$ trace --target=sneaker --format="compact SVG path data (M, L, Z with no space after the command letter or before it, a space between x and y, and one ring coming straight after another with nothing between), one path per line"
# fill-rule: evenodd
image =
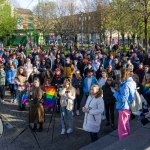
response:
M0 100L3 102L5 102L5 100L3 99Z
M68 135L69 134L73 132L73 129L69 128L67 131Z
M14 99L14 103L16 104L17 103L17 99Z
M76 112L77 117L78 116L80 116L80 113L78 109Z
M14 103L14 99L11 99L11 103Z
M62 129L61 131L61 135L65 134L65 129Z

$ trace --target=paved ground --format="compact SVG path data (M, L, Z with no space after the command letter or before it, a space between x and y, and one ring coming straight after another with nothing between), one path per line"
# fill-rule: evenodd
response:
M4 103L0 103L0 113L2 117L4 124L4 133L2 137L1 139L0 137L0 150L38 150L39 148L32 133L28 128L13 142L12 142L15 137L28 126L28 111L19 112L17 109L17 105L15 104L11 104L10 101L9 94L7 91L7 97L5 102ZM69 149L73 150L77 150L81 148L90 143L90 139L88 133L87 133L82 130L83 118L83 113L79 118L78 116L74 116L74 131L72 134L68 135L60 135L61 128L60 127L60 114L57 114L56 117L55 127L54 138L53 143L51 143L52 129L52 124L49 131L50 132L47 132L50 116L50 112L46 112L46 120L44 126L44 131L40 133L37 133L37 138L39 142L40 146L42 150L65 150ZM105 127L104 124L104 120L101 126L101 130L99 134L99 138L111 132L113 130L109 127Z

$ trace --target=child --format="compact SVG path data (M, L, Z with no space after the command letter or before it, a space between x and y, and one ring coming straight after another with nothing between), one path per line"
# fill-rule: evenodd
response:
M6 75L4 69L4 67L1 63L0 68L0 97L3 103L4 100L5 94L5 85Z

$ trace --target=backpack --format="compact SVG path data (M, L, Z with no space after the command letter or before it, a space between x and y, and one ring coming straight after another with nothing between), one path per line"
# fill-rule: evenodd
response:
M142 109L142 100L140 95L137 90L137 88L135 91L134 98L133 102L130 104L130 108L133 114L134 114L141 109Z

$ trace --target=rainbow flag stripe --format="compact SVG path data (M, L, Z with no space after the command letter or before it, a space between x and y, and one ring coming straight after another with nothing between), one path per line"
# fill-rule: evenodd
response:
M150 94L150 83L146 84L144 86L144 93L146 94Z
M27 93L23 95L22 100L22 104L25 104L29 102L28 95L28 93Z
M45 90L46 94L45 93L44 106L47 108L54 108L56 106L57 100L57 88L53 86L45 86Z

